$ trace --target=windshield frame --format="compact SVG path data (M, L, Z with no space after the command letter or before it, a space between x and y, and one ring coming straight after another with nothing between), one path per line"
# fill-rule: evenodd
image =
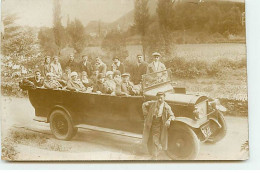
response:
M142 87L144 92L149 91L147 90L153 89L160 86L167 84L172 82L172 74L171 69L167 69L165 70L164 70L156 72L146 74L142 75ZM154 84L147 87L145 84L146 80L147 77L150 76L160 73L165 73L163 72L167 72L167 80L163 82Z

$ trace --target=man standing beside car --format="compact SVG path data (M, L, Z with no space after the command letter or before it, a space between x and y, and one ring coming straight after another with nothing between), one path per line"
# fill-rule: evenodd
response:
M171 108L165 101L165 93L161 92L158 92L156 96L157 96L157 100L153 101L150 101L143 103L142 107L145 120L144 124L143 137L143 144L147 145L147 147L151 149L152 158L156 160L161 150L167 150L168 140L168 126L169 128L171 122L175 119L174 113L173 113Z

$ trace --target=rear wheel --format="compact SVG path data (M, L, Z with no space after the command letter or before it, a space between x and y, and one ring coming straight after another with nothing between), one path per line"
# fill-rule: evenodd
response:
M218 122L221 126L221 128L220 128L213 133L215 134L212 134L206 142L208 143L212 143L212 144L216 143L224 138L227 132L227 127L226 122L224 116L220 111L218 114Z
M50 127L53 134L57 139L65 140L69 140L74 136L75 136L77 132L77 128L74 127L71 119L68 114L61 110L55 110L51 113L50 118Z
M191 128L186 125L182 124L174 124L169 128L168 133L168 145L167 154L171 159L178 160L192 160L196 158L199 152L200 145L200 141L195 133Z

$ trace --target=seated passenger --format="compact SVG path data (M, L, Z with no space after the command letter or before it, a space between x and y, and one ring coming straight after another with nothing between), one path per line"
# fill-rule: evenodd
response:
M70 80L71 72L71 71L70 67L66 67L65 69L65 73L63 73L59 82L64 86L66 86L68 81Z
M81 80L83 84L85 87L89 87L91 82L88 78L87 73L86 71L83 71L81 75Z
M86 91L86 89L82 82L81 82L79 78L78 80L78 76L77 72L72 72L71 75L71 80L68 81L67 85L67 89L73 91L82 91L80 92Z
M140 92L136 89L134 85L130 80L130 74L128 73L124 73L122 76L122 82L120 86L117 86L116 91L116 95L124 95L128 96L133 95L138 95Z
M35 86L36 87L42 87L44 82L44 78L40 76L42 75L41 74L40 70L36 70L35 72L35 76L33 77L28 78L23 80L23 83Z
M62 70L61 65L59 61L59 57L58 56L54 56L53 58L53 62L51 64L51 71L57 79L60 79L62 75Z
M116 84L113 78L113 72L112 71L108 71L106 74L106 81L105 81L107 85L111 90L111 93L107 93L110 94L112 93L115 92L116 86Z
M47 73L46 75L46 79L44 80L44 84L43 86L48 89L62 89L62 85L55 79L54 80L54 76L53 73Z
M98 77L99 72L97 69L96 72L95 70L90 78L90 79L94 85L95 83L96 85L97 79L97 75Z
M112 93L112 89L110 88L109 87L105 81L105 77L101 72L98 76L96 84L94 85L93 92L96 92L100 94L102 93L105 94L110 93L108 94Z
M121 76L121 72L117 70L114 72L114 80L116 84L117 85L121 85L122 80Z

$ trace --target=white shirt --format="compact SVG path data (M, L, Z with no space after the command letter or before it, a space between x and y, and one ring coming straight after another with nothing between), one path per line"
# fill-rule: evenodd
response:
M159 67L159 62L154 61L153 64L154 62L154 66L156 70L157 72Z

